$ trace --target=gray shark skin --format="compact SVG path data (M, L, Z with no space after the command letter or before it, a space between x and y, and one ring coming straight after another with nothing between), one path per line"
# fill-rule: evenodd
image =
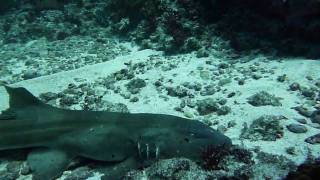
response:
M0 150L6 150L28 148L32 149L27 158L27 162L32 171L33 179L37 180L54 179L60 176L74 158L82 157L84 158L112 163L115 165L106 169L106 179L112 179L119 178L127 172L128 170L138 168L140 162L147 161L155 161L161 159L177 157L184 157L196 161L201 161L201 151L207 146L231 146L231 140L219 132L200 122L170 115L141 113L135 113L137 114L97 111L67 110L54 107L43 103L24 88L14 88L6 86L5 87L9 95L9 105L11 106L0 115Z

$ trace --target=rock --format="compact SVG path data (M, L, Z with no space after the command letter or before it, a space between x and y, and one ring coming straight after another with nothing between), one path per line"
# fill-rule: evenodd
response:
M245 126L242 130L240 137L240 138L249 139L252 141L262 140L265 141L275 141L283 136L283 129L282 125L280 125L279 117L277 116L266 115L260 117L252 122L252 123L249 127Z
M227 69L229 66L229 64L225 63L220 63L219 65L218 63L218 68L223 69Z
M236 93L234 92L232 92L228 94L227 97L230 98L236 95Z
M60 100L60 105L63 106L70 106L78 103L79 101L77 97L75 96L68 95L64 95Z
M211 84L211 85L204 86L204 88L200 91L200 95L204 96L209 95L213 95L216 91L216 90L215 86Z
M58 94L57 93L49 92L45 92L47 93L42 93L39 95L40 99L45 101L46 102L53 100L58 98Z
M285 74L282 75L277 77L277 81L282 82L283 82L287 79L287 75Z
M317 134L312 136L311 136L305 139L305 142L312 144L320 144L320 133Z
M239 85L244 85L245 84L245 80L243 79L239 79L238 82Z
M307 128L303 125L297 124L291 124L287 126L287 129L292 132L295 133L303 133L307 132Z
M254 106L264 106L268 105L275 106L281 106L280 100L281 98L275 96L268 93L264 91L260 91L262 92L257 93L252 96L248 98L248 103Z
M311 115L311 120L313 123L317 123L320 124L320 110L318 110L314 111Z
M312 111L310 111L306 108L302 106L298 106L293 108L294 109L300 114L303 116L307 117L311 117L312 113Z
M298 118L300 119L296 119L296 121L302 124L307 124L307 120L302 118Z
M30 69L28 70L27 70L23 73L22 77L24 80L31 79L38 77L39 75L37 72L37 71Z
M199 100L197 102L197 111L198 111L200 115L205 115L209 114L213 112L215 112L219 109L219 105L218 104L214 99L210 98L205 98L207 99Z
M226 78L219 80L218 84L219 86L223 86L232 82L233 81L229 78Z
M295 147L288 147L287 149L286 147L286 152L291 155L295 155L296 153Z
M205 80L209 80L210 78L210 72L205 70L201 70L200 73L200 75L201 79Z
M94 176L94 173L87 167L80 167L76 169L71 172L71 174L69 174L63 179L66 180L84 180L89 178L90 177Z
M133 97L128 101L133 102L138 102L139 100L139 98L135 96Z
M316 95L314 90L310 88L303 88L301 91L302 95L308 98L314 98L315 96Z
M292 83L292 85L291 83L289 87L291 91L295 91L300 90L300 84L296 83Z
M223 106L224 105L227 103L227 99L223 98L219 98L218 100L217 98L217 102L221 105Z
M20 173L22 175L27 175L31 173L31 170L29 165L26 164L21 168Z
M204 49L206 48L202 48L198 50L196 54L197 59L198 58L209 57L209 53L208 50Z
M133 94L136 94L140 92L141 88L145 87L146 86L146 82L142 79L136 78L138 79L134 79L130 81L130 82L126 84L127 90Z
M187 89L182 86L175 86L177 87L172 88L174 87L168 87L166 88L167 92L167 93L169 96L178 97L180 98L188 96L188 89Z
M231 108L227 106L221 106L223 107L219 107L217 111L217 115L220 115L218 116L222 115L226 115L231 112Z
M259 74L254 73L252 76L253 79L257 80L262 78L263 77Z

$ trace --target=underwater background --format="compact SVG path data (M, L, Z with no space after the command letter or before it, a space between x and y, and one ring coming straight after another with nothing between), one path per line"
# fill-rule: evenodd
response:
M142 169L133 169L121 178L126 179L277 179L297 179L301 177L315 178L320 176L320 47L320 2L316 0L67 0L1 0L0 5L0 85L10 85L25 88L46 103L59 108L77 110L107 111L129 113L151 113L168 114L200 121L223 133L230 138L235 147L229 152L219 149L213 160L206 156L207 164L197 164L189 159L179 158L160 160ZM0 180L23 179L32 179L32 174L25 161L26 151L0 151ZM96 162L82 163L75 163L59 179L69 180L80 179L99 179L103 177ZM8 109L8 96L3 88L0 88L0 110Z

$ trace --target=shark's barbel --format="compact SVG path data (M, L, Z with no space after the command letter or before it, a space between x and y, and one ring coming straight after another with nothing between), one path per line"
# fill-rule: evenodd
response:
M201 161L201 152L205 146L231 146L231 140L219 132L200 122L170 115L141 113L132 114L102 111L93 111L67 110L54 107L43 103L24 88L14 88L6 86L5 87L9 95L9 108L0 114L0 150L5 150L27 148L33 148L28 156L27 162L33 173L33 178L37 180L49 179L53 179L60 176L74 158L79 157L102 161L111 162L119 168L109 168L105 175L111 179L118 178L130 169L134 169L138 167L140 162L177 157L183 157L197 161Z

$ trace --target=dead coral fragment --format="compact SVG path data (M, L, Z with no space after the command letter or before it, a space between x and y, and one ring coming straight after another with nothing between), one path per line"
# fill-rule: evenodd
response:
M276 97L273 95L272 95L265 91L260 91L260 92L255 94L252 96L248 98L248 103L254 106L265 106L269 105L274 106L281 106L281 102L279 101L283 98Z
M250 127L245 126L242 131L241 138L253 140L252 141L262 140L265 141L275 141L283 136L283 127L280 123L281 117L277 116L273 116L267 115L266 116L262 116L257 119L253 121Z

